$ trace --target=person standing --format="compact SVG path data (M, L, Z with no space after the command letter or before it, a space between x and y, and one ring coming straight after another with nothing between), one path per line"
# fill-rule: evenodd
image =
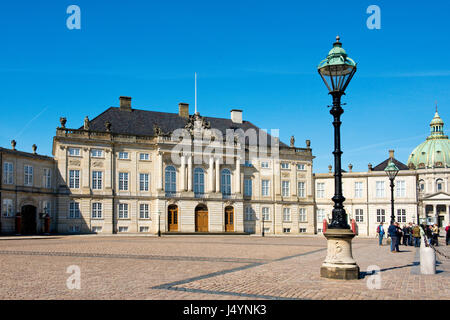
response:
M420 247L420 238L421 240L420 231L420 227L418 225L414 225L414 227L412 229L412 235L414 239L414 246L416 247Z
M413 224L411 221L408 226L409 228L409 235L408 244L409 246L413 246L413 235L412 237Z
M397 252L399 252L398 245L398 232L397 228L396 223L392 223L389 227L388 229L388 233L391 239L391 244L390 248L392 253Z
M446 245L448 245L450 240L450 222L448 226L447 225L445 229L446 233Z
M377 228L377 232L379 239L379 246L382 246L383 238L384 238L385 230L384 232L383 222L380 222L379 226Z
M436 246L440 245L438 243L439 229L437 225L438 224L434 224L431 229L433 242L434 245Z
M407 246L408 245L408 241L410 233L408 225L405 224L403 227L403 245Z

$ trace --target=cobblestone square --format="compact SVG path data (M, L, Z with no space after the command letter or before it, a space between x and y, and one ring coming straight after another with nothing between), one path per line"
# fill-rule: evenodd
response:
M190 299L342 299L346 300L377 299L413 299L418 300L431 299L450 300L450 261L438 256L437 275L421 275L418 266L419 256L416 248L401 246L401 253L391 254L387 245L379 247L376 239L358 238L353 239L353 255L360 267L363 276L359 280L345 281L320 278L319 271L326 254L326 240L321 236L286 237L230 236L180 236L149 237L127 236L57 236L26 238L8 237L0 238L0 267L2 271L0 282L0 299ZM81 288L69 290L66 281L73 273L67 273L68 266L78 266L80 271ZM368 266L380 267L381 289L369 289L367 283L372 275L366 273ZM438 249L449 255L450 248L442 245Z

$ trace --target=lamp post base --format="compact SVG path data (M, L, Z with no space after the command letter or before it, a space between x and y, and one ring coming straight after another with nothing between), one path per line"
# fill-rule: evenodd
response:
M351 280L358 279L360 270L356 262L353 258L351 244L352 239L355 235L351 230L345 229L329 229L323 234L327 238L328 246L327 256L321 267L320 272L321 277L333 279Z

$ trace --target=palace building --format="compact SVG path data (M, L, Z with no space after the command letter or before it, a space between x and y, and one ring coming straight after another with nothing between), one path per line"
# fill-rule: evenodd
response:
M260 234L316 234L322 232L324 218L330 221L334 188L334 176L331 165L328 173L313 173L313 157L309 139L304 148L295 147L294 136L288 145L282 143L274 130L268 132L243 119L241 110L232 109L229 119L200 116L199 112L190 113L188 104L180 103L176 113L150 111L131 108L131 97L120 97L120 106L109 108L90 121L86 116L83 126L67 127L67 119L62 117L53 140L53 157L38 155L34 145L32 153L16 151L16 142L12 140L12 149L0 148L1 181L0 200L1 208L0 231L5 234L36 234L48 232L67 234L91 233L104 234L126 233L133 234L175 233L182 234L207 233ZM367 172L353 172L352 164L343 175L344 204L349 220L355 220L357 234L361 236L374 236L379 222L389 223L391 214L390 182L384 170L391 160L400 170L395 180L395 219L402 224L427 218L442 225L449 223L450 197L448 181L450 170L450 147L448 137L444 135L444 124L437 112L431 123L431 135L412 152L406 165L394 158L394 150L389 151L389 158L374 167L369 163Z

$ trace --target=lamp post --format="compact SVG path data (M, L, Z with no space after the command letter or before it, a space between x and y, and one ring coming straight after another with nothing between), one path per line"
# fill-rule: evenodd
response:
M324 235L327 239L328 245L327 257L322 265L320 273L322 277L337 279L359 279L359 268L352 256L351 241L355 235L350 229L343 203L345 199L342 192L342 180L340 128L341 124L340 118L344 111L341 106L341 97L345 94L345 90L353 77L357 69L356 63L350 58L342 47L339 36L338 36L327 56L318 66L318 71L328 90L333 99L333 103L330 113L333 117L334 135L334 177L335 193L332 199L334 203L332 214L332 219Z
M161 237L161 231L160 224L161 218L160 220L161 215L161 211L159 209L158 211L158 237Z
M388 166L384 170L389 178L390 182L391 194L391 219L390 224L392 224L395 222L394 203L394 181L399 171L398 167L397 167L391 159L389 162Z

